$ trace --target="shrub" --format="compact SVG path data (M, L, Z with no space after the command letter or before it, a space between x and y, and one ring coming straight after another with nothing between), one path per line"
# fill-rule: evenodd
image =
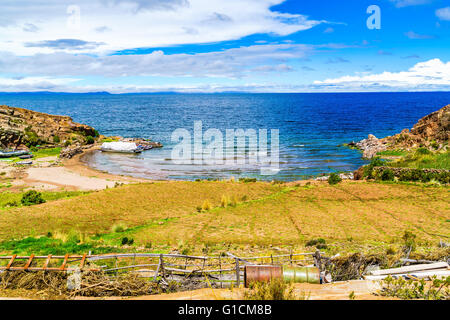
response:
M251 182L255 182L258 180L255 178L239 178L239 182L249 183Z
M209 201L207 200L205 200L202 205L202 210L207 211L211 209L211 205Z
M450 182L450 172L442 172L434 175L434 179L443 184L449 184Z
M116 224L111 227L111 231L114 233L118 233L123 232L128 228L125 225L121 224Z
M384 169L381 175L381 180L384 181L393 181L395 177L395 176L392 170L388 169Z
M425 173L423 170L419 169L414 169L412 170L404 170L404 171L400 173L399 178L400 181L415 181L428 182L435 176L431 173Z
M96 138L100 136L100 135L98 131L99 130L94 129L94 137L96 137Z
M25 132L25 138L26 142L25 144L29 147L35 146L40 144L41 142L36 132L31 129L31 127L27 127L24 132Z
M386 255L392 255L396 254L396 250L394 248L390 247L386 249Z
M10 201L6 203L5 206L6 207L17 207L19 205L17 201Z
M134 239L133 238L123 237L121 241L122 245L132 245L134 243Z
M439 145L434 139L431 143L431 147L432 147L437 150L439 147Z
M59 144L60 142L60 137L56 135L54 136L53 137L53 141L55 144Z
M42 198L42 194L41 193L34 190L30 190L23 194L21 200L22 205L28 206L38 204L45 203L46 201Z
M432 154L432 152L426 148L422 147L420 149L419 147L416 151L417 154L423 155L427 155Z
M182 249L181 252L182 255L189 255L191 252L190 248L186 247Z
M342 181L341 176L340 178L339 174L335 173L331 173L328 179L328 183L331 185L334 185Z
M389 276L382 281L382 288L379 294L383 296L397 297L397 298L410 300L411 299L438 300L450 300L450 277L443 279L438 279L434 275L431 281L427 283L424 279L418 281L412 280L406 280L401 277L394 279L390 276Z
M409 231L405 231L403 236L402 238L404 242L404 249L407 253L409 251L411 252L415 250L416 246L415 239L416 239L416 235Z
M67 147L71 145L71 141L67 140L64 142L64 146Z
M221 202L221 207L225 208L227 207L229 202L229 198L225 195L222 195Z
M325 239L321 238L317 238L319 239L312 239L306 242L305 246L310 247L315 246L319 249L324 248L326 248L326 243Z
M89 144L93 144L95 141L93 137L91 136L87 136L86 139L86 143Z
M377 157L373 159L372 159L369 165L363 167L363 177L367 178L368 179L374 179L373 168L376 167L382 166L386 163L378 157Z
M291 284L287 283L280 279L273 279L268 282L254 282L249 285L249 290L244 293L244 299L247 300L306 300L307 298L305 295L297 297L294 292L294 288Z

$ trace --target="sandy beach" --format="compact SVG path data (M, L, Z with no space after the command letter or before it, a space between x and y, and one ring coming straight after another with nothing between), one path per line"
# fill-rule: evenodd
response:
M83 191L96 190L100 190L113 187L117 184L125 184L130 183L145 182L146 180L129 177L113 175L90 168L80 160L84 153L76 156L68 160L61 160L57 157L47 157L34 160L32 165L26 166L17 166L10 162L4 161L0 161L0 172L5 172L5 176L13 178L12 183L12 189L17 188L32 188L38 190L62 190L73 191L78 190ZM89 152L96 148L86 149L85 152Z

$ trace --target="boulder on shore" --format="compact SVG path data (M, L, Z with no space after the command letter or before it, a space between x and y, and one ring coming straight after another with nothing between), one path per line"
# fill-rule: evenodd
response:
M370 159L372 158L379 152L386 150L387 148L386 144L381 140L377 138L373 135L369 134L367 139L361 140L360 142L356 143L356 147L361 150L363 151L363 158Z

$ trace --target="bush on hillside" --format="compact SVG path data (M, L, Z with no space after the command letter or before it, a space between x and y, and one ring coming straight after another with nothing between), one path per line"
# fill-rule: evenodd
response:
M87 136L86 139L86 143L89 144L93 144L95 141L93 137L91 136Z
M27 206L44 203L47 202L42 198L42 194L41 193L34 190L30 190L23 194L21 200L22 205Z
M432 154L432 152L426 148L422 147L420 149L419 147L416 151L417 154L424 155Z
M395 177L394 173L393 171L389 169L384 169L381 175L381 180L384 181L393 181Z
M363 177L367 178L368 179L375 179L374 172L373 168L385 165L385 161L384 161L378 157L377 157L373 159L372 159L369 165L363 167L364 169L363 173Z
M27 127L25 130L25 140L26 140L25 144L29 147L33 147L39 145L41 142L36 132L31 129L31 127Z
M342 178L338 175L340 174L335 173L331 173L328 179L328 183L331 185L334 185L342 181Z

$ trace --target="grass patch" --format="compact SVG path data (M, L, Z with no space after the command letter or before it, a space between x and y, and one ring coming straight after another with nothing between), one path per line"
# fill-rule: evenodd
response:
M377 156L383 157L384 156L398 156L403 157L407 155L408 155L408 151L402 150L384 150L386 151L381 151L377 153Z
M59 156L61 151L61 147L54 147L56 148L51 148L37 149L34 151L32 151L33 157L35 159L54 156Z
M450 170L450 151L444 152L438 152L434 153L430 151L424 152L419 149L416 152L408 154L401 159L400 160L386 163L386 165L394 167L405 167L419 169L431 168L434 169L443 169Z
M34 254L37 255L46 255L50 254L55 255L65 255L66 253L77 254L82 254L87 253L90 251L94 254L99 254L120 251L116 248L112 247L104 247L97 244L85 243L79 243L79 241L70 238L66 241L59 239L55 239L46 236L42 237L29 237L19 240L4 241L0 243L0 252L7 252L11 254L26 255Z
M21 202L22 198L25 193L5 192L0 192L0 210L5 209L12 207L18 207L23 206ZM41 192L42 197L45 202L49 201L53 201L61 199L70 198L82 195L88 194L91 192L81 191L67 191L53 192L49 192L43 191L45 192Z
M57 240L67 243L71 241L67 235L73 230L77 234L84 234L88 240L74 243L120 249L126 236L126 245L133 245L133 250L150 246L152 251L164 250L169 251L200 247L205 244L210 248L221 248L225 250L250 246L266 247L275 246L302 246L310 239L326 239L326 243L317 242L314 246L326 244L328 250L333 250L335 242L350 242L355 246L362 243L390 244L404 245L402 237L405 230L411 230L416 236L415 240L418 248L423 245L436 246L440 238L448 233L448 188L409 184L358 182L344 181L338 185L317 184L306 187L258 182L252 183L172 181L127 185L84 195L82 199L73 197L74 193L53 193L43 192L43 199L60 198L37 206L13 208L0 212L0 242L42 235L58 230L62 235L53 234L46 248ZM0 193L0 205L4 207L7 201L20 201L21 193ZM201 205L206 199L210 205L210 210L204 211ZM15 250L10 245L7 250L3 246L4 251ZM180 241L184 244L182 248L177 248ZM124 226L121 231L116 226ZM240 201L245 196L245 202Z
M244 299L247 300L307 300L309 296L303 295L297 296L294 292L294 287L292 283L287 283L280 279L273 279L268 282L257 282L251 283L248 290L244 293Z

